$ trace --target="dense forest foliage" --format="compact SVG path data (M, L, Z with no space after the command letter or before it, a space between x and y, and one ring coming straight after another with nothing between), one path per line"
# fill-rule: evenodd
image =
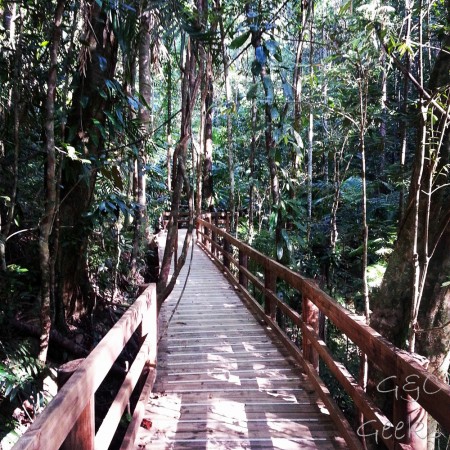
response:
M348 308L366 316L366 321L397 346L427 357L430 371L447 380L450 354L450 209L449 168L450 2L442 0L279 0L257 1L229 0L42 0L0 1L0 394L5 432L16 426L10 412L18 406L32 416L46 402L41 381L53 365L95 345L114 321L115 314L133 301L140 283L156 281L148 270L163 211L171 211L166 247L158 283L160 302L170 293L169 270L173 257L179 211L190 211L190 232L200 211L227 210L237 213L231 231L262 252L309 277ZM329 327L328 334L345 360L350 346ZM289 301L293 294L280 288L279 295ZM191 236L188 232L182 263Z

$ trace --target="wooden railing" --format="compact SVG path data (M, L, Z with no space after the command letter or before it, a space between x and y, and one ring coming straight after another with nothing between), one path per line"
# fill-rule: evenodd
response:
M207 212L202 213L202 217L207 217L212 218L214 224L217 226L226 228L229 232L230 227L231 213L223 211L213 212L205 213ZM189 220L189 211L180 211L178 215L178 224L179 228L184 228L188 226ZM169 221L170 215L170 211L165 211L162 216L162 220L163 228L166 229ZM239 212L235 212L235 220L237 220L239 216Z
M70 377L57 394L13 448L15 450L49 450L61 448L75 450L108 449L136 385L146 375L145 383L123 440L121 449L134 448L134 439L141 423L147 400L152 388L156 374L157 340L157 317L156 284L151 284L138 298ZM95 433L94 412L94 395L126 345L136 331L142 344L136 357L132 363L116 396L99 429Z
M345 309L323 291L312 281L292 271L240 241L211 223L211 217L205 216L197 220L198 243L214 260L232 282L238 286L248 304L276 333L292 354L302 365L350 448L361 448L360 438L364 436L383 443L390 449L406 449L421 450L427 447L427 413L437 420L444 431L450 431L450 387L425 369L422 362L412 355L395 347L372 328L360 317ZM393 406L392 421L386 416L342 363L336 360L324 341L319 336L319 310L343 333L348 337L381 373L380 381L376 387L380 396L388 395ZM336 405L318 373L320 358L352 399L359 412L364 416L364 423L354 432L341 411ZM277 296L277 282L282 280L301 294L302 302L301 311L295 311ZM276 317L282 314L301 330L302 344L301 349L288 337L278 324ZM250 285L263 297L263 308L250 292ZM257 266L259 274L248 269ZM390 382L394 386L388 388Z

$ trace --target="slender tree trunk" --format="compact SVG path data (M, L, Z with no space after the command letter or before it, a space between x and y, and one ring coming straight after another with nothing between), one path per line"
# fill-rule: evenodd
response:
M172 189L172 166L173 150L172 127L172 66L170 56L167 62L167 117L168 115L167 124L167 159L166 163L167 173L167 187L169 194Z
M364 306L365 315L367 323L369 323L370 316L369 295L369 291L367 275L368 259L368 246L369 230L367 220L367 197L366 174L366 154L365 137L367 126L367 113L368 91L368 83L367 74L362 67L360 71L359 87L360 113L360 128L359 132L361 159L362 171L361 169L362 185L362 210L363 244L362 269L363 286Z
M278 174L278 170L275 159L275 142L273 136L272 109L273 105L273 85L265 63L261 62L261 56L264 52L262 45L262 32L256 29L252 29L251 34L251 42L255 52L255 60L260 66L260 79L264 89L265 97L265 146L270 176L270 189L272 201L271 213L275 216L276 225L275 226L275 244L277 260L282 260L284 253L284 248L282 238L283 223L280 205L280 190ZM245 3L247 13L250 7L249 3Z
M1 230L0 237L0 270L5 271L7 267L6 260L6 241L9 235L14 219L17 199L19 172L20 136L20 114L21 86L22 82L20 74L22 69L22 39L23 23L22 12L20 6L14 4L11 14L10 29L9 37L11 46L14 50L14 61L13 78L11 94L11 98L13 114L13 161L11 170L12 180L12 184L10 189L6 219ZM18 31L15 30L18 25Z
M172 183L173 187L171 207L165 251L161 265L160 277L158 285L158 303L160 307L174 287L179 273L185 262L192 235L193 225L193 211L191 207L191 201L192 191L190 187L186 169L188 143L191 138L190 131L193 111L200 84L201 76L198 72L195 54L197 49L193 48L194 44L191 38L188 38L185 61L183 69L181 90L182 110L180 139L175 149L174 155ZM169 277L172 259L177 243L177 235L179 207L183 188L189 199L190 211L190 218L187 235L183 245L182 254L175 263L174 271L169 283Z
M204 140L204 146L203 177L203 196L206 208L210 208L213 203L213 192L214 192L212 171L213 159L213 142L212 138L213 128L213 118L214 114L213 107L214 92L213 79L212 55L209 51L207 54L206 75L206 89L207 89L205 101L205 117Z
M366 151L365 138L367 126L368 91L369 85L368 75L364 68L360 66L359 71L359 77L358 81L360 117L359 128L359 133L361 161L362 197L362 224L363 244L362 267L363 294L364 302L364 311L366 322L369 325L370 317L369 290L367 273L368 263L368 253L369 229L367 219L367 197L366 174ZM368 383L368 360L366 354L362 353L360 355L359 383L365 391ZM365 419L363 413L359 413L360 426L363 426ZM365 437L363 441L365 443Z
M249 199L249 241L251 245L254 237L254 221L255 213L254 209L255 199L255 166L256 144L257 118L257 113L256 100L254 97L252 100L251 115L251 134L250 157L250 176ZM253 85L256 81L256 78L253 74Z
M192 153L192 165L193 171L196 175L195 209L196 216L200 214L202 206L204 174L203 173L205 157L205 139L206 117L206 100L207 92L206 71L205 69L207 64L206 60L207 56L205 49L202 45L199 52L200 56L199 63L201 66L202 78L200 92L200 120L198 130L198 144L193 140Z
M151 13L147 7L147 2L144 2L141 14L140 21L139 58L139 92L144 102L139 105L138 117L141 134L144 138L140 145L139 152L135 165L137 172L135 176L137 183L137 209L135 217L135 224L132 259L132 271L136 275L141 244L146 235L147 222L146 183L146 176L145 169L147 161L146 148L146 136L148 135L151 124L151 112L148 106L152 104L151 100L152 92L150 64L151 26Z
M313 97L314 75L313 57L314 57L313 35L314 9L312 9L310 23L309 35L310 39L309 59L310 73L310 96L309 117L308 140L308 164L307 168L308 176L307 192L308 214L308 224L307 239L310 240L312 221L312 199L313 177L313 156L314 134Z
M405 176L405 168L408 143L408 128L406 120L408 105L408 101L410 81L408 75L405 73L403 77L403 85L401 109L402 117L399 125L400 127L400 137L401 145L400 160L401 180L401 184L399 200L399 223L401 224L403 220L404 210L404 202L405 190L403 183ZM413 0L405 0L405 34L404 38L407 45L411 45L411 36L412 14ZM406 71L411 71L411 61L412 57L409 51L406 51L404 63Z
M229 77L228 56L225 45L225 38L226 38L222 16L219 17L219 27L221 39L221 45L223 64L226 100L227 120L227 139L228 161L229 179L230 183L229 194L229 201L231 217L231 221L230 226L231 230L234 230L235 208L235 188L234 165L234 158L232 140L232 115L231 111L232 97L231 87ZM216 0L217 10L220 11L220 0Z
M41 309L40 314L41 330L39 354L38 359L45 364L47 357L47 353L51 327L51 301L52 297L51 260L49 240L52 229L56 206L56 165L55 142L55 99L57 83L57 74L58 56L62 27L62 23L65 6L65 0L59 0L56 7L54 22L54 28L50 46L50 67L48 77L48 86L45 107L46 111L45 128L46 140L45 144L47 156L45 178L46 197L45 202L45 211L40 223L39 251L41 276Z

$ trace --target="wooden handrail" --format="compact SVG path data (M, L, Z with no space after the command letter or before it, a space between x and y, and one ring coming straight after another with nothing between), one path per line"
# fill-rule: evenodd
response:
M13 448L15 450L50 450L60 448L71 433L81 414L90 402L94 403L94 395L132 335L138 330L143 342L138 355L131 366L120 389L94 439L95 430L90 430L89 437L81 436L70 436L72 442L76 442L77 450L107 449L114 435L132 392L145 367L149 372L147 378L154 381L156 368L157 346L157 316L156 285L151 283L124 314L83 362ZM142 421L138 417L128 425L127 434L133 434ZM94 417L89 417L89 423L94 426Z
M426 412L432 415L444 430L450 431L450 387L423 367L423 359L397 348L364 322L363 318L348 311L323 291L312 281L289 269L247 245L203 218L197 218L197 230L201 238L197 240L200 246L212 256L232 282L237 284L248 303L277 333L313 379L316 388L321 388L317 372L319 356L352 399L374 433L363 427L357 430L359 436L365 433L374 435L390 449L411 448L418 450L426 447ZM377 387L380 394L392 396L394 408L392 421L387 418L342 364L334 359L325 342L318 337L317 314L319 310L366 355L370 362L380 370L385 381L395 384L395 388L387 389L387 384L379 383ZM276 280L283 280L301 294L303 304L301 314L290 307L276 295ZM301 329L303 343L302 352L294 345L278 325L275 317L277 308ZM249 292L249 284L260 291L264 298L264 310ZM263 281L249 270L249 260L260 266L264 275ZM343 426L342 431L350 448L358 447L347 428ZM343 418L330 402L332 417L338 422ZM239 262L233 257L231 247L235 247L239 254ZM327 405L331 400L319 390L319 394ZM235 267L234 271L230 269L230 263Z
M200 217L209 218L211 222L214 221L214 225L225 228L229 231L230 225L230 219L231 213L226 211L219 211L215 212L202 212ZM189 222L189 218L190 214L188 211L180 211L178 214L178 226L187 226ZM165 211L162 215L161 219L164 229L166 228L169 221L170 215L170 211ZM236 211L236 219L240 213Z

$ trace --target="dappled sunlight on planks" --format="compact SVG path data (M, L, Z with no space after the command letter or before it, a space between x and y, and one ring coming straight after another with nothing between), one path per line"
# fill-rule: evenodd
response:
M245 307L235 292L202 252L196 249L194 253L195 272L187 284L185 292L168 330L160 345L158 360L158 375L151 401L147 406L145 418L152 424L148 430L141 427L137 442L138 448L155 449L193 449L198 450L239 449L328 449L343 448L328 414L320 411L311 388L300 369L288 355L270 329L259 322ZM160 317L162 330L176 303L181 287L177 287L164 305ZM184 281L183 272L180 277L182 287Z

